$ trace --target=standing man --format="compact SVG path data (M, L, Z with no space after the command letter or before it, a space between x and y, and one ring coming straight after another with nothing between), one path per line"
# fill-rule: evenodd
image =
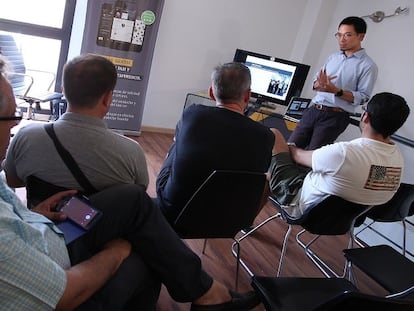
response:
M216 101L216 107L209 107L201 105L192 105L185 110L176 128L175 140L162 167L156 182L159 206L169 222L173 223L178 215L195 191L214 170L240 170L258 172L267 172L271 157L271 152L274 141L274 136L270 129L244 115L250 98L251 75L249 70L245 65L233 62L216 67L211 77L210 97Z
M342 20L335 35L339 44L340 51L331 55L318 73L314 78L313 89L318 92L312 100L313 106L305 112L295 131L291 135L288 142L304 149L312 150L334 142L339 135L345 130L349 123L349 114L354 113L356 107L365 103L369 100L377 77L378 69L375 63L366 53L361 44L365 36L367 25L361 17L350 16Z

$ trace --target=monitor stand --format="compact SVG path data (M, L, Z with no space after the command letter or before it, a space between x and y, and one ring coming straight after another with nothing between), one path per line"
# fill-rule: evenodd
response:
M276 109L276 108L278 105L276 103L270 102L267 101L259 98L254 101L253 106L256 108L261 108L263 107L272 109Z

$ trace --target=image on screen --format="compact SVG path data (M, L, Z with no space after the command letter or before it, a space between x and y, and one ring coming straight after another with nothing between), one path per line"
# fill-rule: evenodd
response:
M287 96L291 83L292 78L295 74L296 68L295 66L267 60L249 55L246 58L245 65L250 69L252 80L251 91L260 94L264 94L270 97L285 100Z
M248 67L251 73L251 93L252 97L255 101L255 105L260 106L266 103L278 104L284 106L288 105L292 97L299 97L311 66L305 64L299 63L284 59L240 49L236 49L233 61L242 63Z

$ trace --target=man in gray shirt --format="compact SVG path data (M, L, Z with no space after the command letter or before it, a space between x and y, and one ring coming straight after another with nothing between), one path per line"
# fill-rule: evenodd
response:
M102 88L109 87L112 91L115 86L116 78L103 74L103 69L92 67L101 65L90 61L90 67L84 66L67 65L64 74L64 92L68 102L68 110L60 119L54 122L54 129L57 137L66 150L71 154L77 164L94 188L102 190L111 186L121 184L135 184L142 185L146 190L149 180L145 155L141 147L136 141L109 130L103 120L110 108L112 97L112 92L103 92ZM83 190L66 166L57 151L52 141L46 132L43 124L31 124L21 128L12 140L4 165L8 184L13 187L26 186L27 177L31 175L58 186L69 189Z

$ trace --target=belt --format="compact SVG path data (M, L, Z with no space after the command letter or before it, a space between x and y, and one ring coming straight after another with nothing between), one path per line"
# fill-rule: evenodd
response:
M342 113L347 112L342 109L338 107L333 107L327 106L320 104L316 104L315 102L314 106L316 109L324 111L339 112L344 112Z

